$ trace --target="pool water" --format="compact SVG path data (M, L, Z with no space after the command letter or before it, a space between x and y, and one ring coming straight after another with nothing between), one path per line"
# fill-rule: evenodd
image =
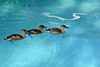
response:
M100 67L100 22L99 24L100 18L100 1L98 0L0 0L0 67ZM33 29L39 29L39 25L41 25L41 24L46 26L48 28L60 28L61 25L65 25L69 27L69 29L65 29L64 28L65 32L64 34L52 34L51 33L52 37L50 35L47 31L43 31L45 32L41 34L34 34L32 35L33 39L29 36L26 33L26 37L25 39L13 41L14 45L10 43L12 42L5 40L4 39L4 38L12 34L20 34L21 36L21 30L24 29L28 30Z

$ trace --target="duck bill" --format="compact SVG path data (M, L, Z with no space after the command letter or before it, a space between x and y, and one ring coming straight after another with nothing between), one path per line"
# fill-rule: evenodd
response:
M65 27L68 29L69 29L69 27Z
M46 27L44 26L44 28L48 28Z

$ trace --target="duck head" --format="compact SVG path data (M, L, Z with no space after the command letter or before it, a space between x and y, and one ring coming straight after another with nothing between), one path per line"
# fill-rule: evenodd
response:
M27 33L27 30L24 29L20 30L24 33Z
M61 28L65 28L69 29L70 28L64 25L61 25Z
M41 28L48 28L46 26L42 25L38 26Z

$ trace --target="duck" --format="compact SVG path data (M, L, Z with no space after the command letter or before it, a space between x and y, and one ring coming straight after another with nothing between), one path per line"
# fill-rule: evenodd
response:
M51 33L57 34L61 34L65 32L64 29L65 28L69 29L70 28L64 25L61 25L61 29L57 28L46 29L46 31L50 32ZM51 35L51 37L52 37L52 36Z
M24 29L22 29L21 32L22 36L18 34L13 34L9 36L8 35L5 39L4 37L4 40L9 40L12 44L14 43L10 40L17 40L24 39L26 37L25 34L27 31Z
M44 31L43 28L47 28L46 26L42 25L39 26L39 29L32 29L27 31L27 34L32 37L31 38L34 38L30 34L40 34L40 33L43 33ZM39 29L41 29L39 30Z

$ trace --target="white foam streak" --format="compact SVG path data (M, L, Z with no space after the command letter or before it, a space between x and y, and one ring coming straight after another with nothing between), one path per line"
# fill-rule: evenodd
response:
M75 18L69 19L63 18L58 16L50 15L50 13L41 13L45 16L50 17L54 17L63 21L66 20L75 20L80 18L80 16L75 15L77 14L84 15L88 15L87 14L81 13L73 13L73 17Z
M59 23L53 22L49 22L47 23L59 25Z

